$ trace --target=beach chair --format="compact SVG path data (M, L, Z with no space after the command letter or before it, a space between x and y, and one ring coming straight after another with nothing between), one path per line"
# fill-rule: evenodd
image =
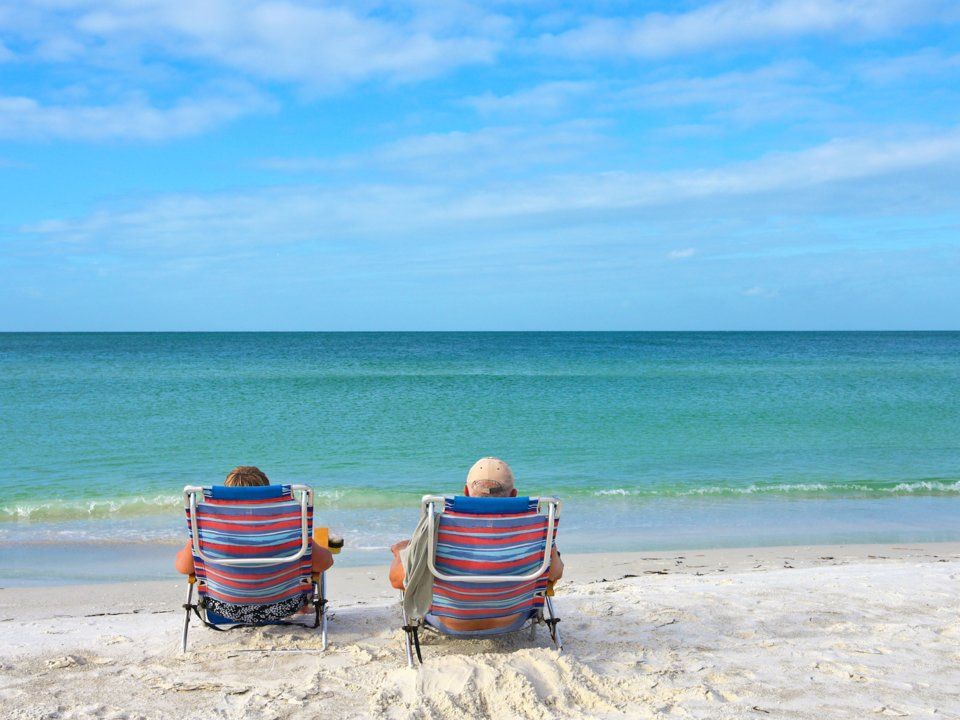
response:
M405 647L408 664L412 668L414 651L422 665L419 631L426 630L453 637L480 638L517 632L529 624L532 637L538 624L545 624L556 649L561 652L563 647L552 599L553 591L547 577L562 503L555 498L518 497L498 498L445 497L427 495L422 498L421 511L428 521L428 567L434 581L431 607L423 618L410 618L404 610ZM507 617L518 614L516 621L502 628L468 632L452 630L443 625L442 618L461 619L491 619Z
M327 606L325 573L312 573L313 490L307 485L272 485L253 487L184 487L184 505L192 544L195 573L189 577L181 649L186 652L191 612L208 628L219 631L245 626L289 624L321 629L322 649L327 648ZM288 620L305 605L312 606L312 612L301 621ZM198 600L193 603L193 592L196 585Z

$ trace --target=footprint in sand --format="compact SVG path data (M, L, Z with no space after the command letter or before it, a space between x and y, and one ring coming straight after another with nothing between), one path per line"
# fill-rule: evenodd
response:
M103 642L108 645L123 644L132 642L130 638L126 636L121 635L112 636L103 638Z
M73 655L69 655L63 657L51 659L46 662L46 666L51 669L61 669L78 666L86 664L86 659L81 656Z
M880 706L873 709L873 712L878 714L897 717L905 717L910 715L910 713L901 709L889 706Z
M402 669L390 674L370 707L374 713L388 718L410 717L426 709L426 717L505 717L529 720L551 720L557 717L628 717L642 691L628 678L607 678L599 676L587 666L567 657L556 658L543 650L524 649L510 654L480 654L469 657L445 657L440 665L429 661L416 673Z
M941 636L949 638L953 638L960 637L960 625L952 625L944 628L940 630L936 630L935 633Z

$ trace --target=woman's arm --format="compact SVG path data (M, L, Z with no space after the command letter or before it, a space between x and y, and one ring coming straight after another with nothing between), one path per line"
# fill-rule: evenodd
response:
M187 541L183 548L178 551L175 557L174 566L177 572L187 575L192 575L195 570L191 542Z

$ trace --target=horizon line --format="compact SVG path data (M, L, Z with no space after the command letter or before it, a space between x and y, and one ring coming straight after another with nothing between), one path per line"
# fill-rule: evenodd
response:
M457 329L422 330L402 329L367 329L345 330L316 329L284 330L251 329L153 330L0 330L0 335L31 334L269 334L362 334L366 333L389 334L448 334L541 333L568 333L572 334L599 333L744 333L951 333L960 332L960 328L892 328L874 329L860 328L828 329L806 328L802 329L599 329Z

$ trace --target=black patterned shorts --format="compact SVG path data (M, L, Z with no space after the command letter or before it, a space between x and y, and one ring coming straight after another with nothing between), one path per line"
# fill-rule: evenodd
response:
M220 601L210 597L205 597L203 605L208 613L215 613L230 622L254 625L280 621L294 614L311 599L311 594L303 594L270 604L239 605ZM212 621L216 625L218 619Z

